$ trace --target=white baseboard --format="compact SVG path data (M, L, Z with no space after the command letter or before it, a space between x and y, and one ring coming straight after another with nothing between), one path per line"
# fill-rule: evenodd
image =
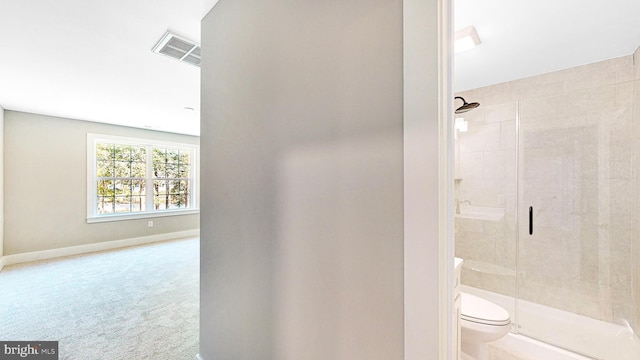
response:
M97 243L68 247L24 253L3 256L0 260L0 271L3 266L34 261L43 260L61 257L88 253L138 245L169 240L199 236L199 229L190 230L126 239L109 241Z
M196 354L196 360L205 360L199 355L201 354Z

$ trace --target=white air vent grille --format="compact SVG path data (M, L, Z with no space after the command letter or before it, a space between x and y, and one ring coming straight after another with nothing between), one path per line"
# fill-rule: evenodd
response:
M195 66L200 67L201 57L200 58L201 52L200 46L189 40L175 34L169 31L168 30L153 48L153 51L159 54L165 55L183 62L185 62Z

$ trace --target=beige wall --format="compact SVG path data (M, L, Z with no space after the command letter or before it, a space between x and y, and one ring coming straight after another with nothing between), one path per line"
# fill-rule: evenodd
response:
M633 295L633 266L637 269L638 259L631 250L638 247L637 237L638 165L638 129L637 96L634 104L634 81L637 89L638 72L631 55L619 58L461 93L469 101L480 101L481 107L463 116L469 123L469 132L459 134L459 166L458 195L461 200L470 199L473 205L505 208L508 214L498 222L459 220L456 225L456 250L462 257L500 266L488 268L488 274L465 269L463 281L469 284L512 295L514 291L515 243L518 235L520 256L518 264L519 294L523 299L608 321L633 320L638 308L638 297ZM515 169L515 115L519 115L519 165ZM527 233L529 205L535 208L535 228L533 237ZM515 209L519 212L519 227L515 227ZM519 198L515 194L517 174ZM496 276L496 269L506 271Z
M154 218L154 228L148 228L146 219L86 224L86 193L87 189L86 150L87 133L93 133L154 139L199 144L199 138L195 137L67 119L6 110L4 132L4 169L5 173L4 200L5 207L4 250L6 255L146 236L195 229L199 228L199 215Z
M403 126L402 1L389 0L297 2L221 0L203 21L202 177L201 306L200 356L204 359L267 359L292 360L403 359Z

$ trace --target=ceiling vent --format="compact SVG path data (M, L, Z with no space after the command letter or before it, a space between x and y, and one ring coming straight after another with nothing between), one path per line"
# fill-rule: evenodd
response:
M171 57L180 61L188 63L195 66L200 67L201 59L201 50L200 46L192 41L168 31L167 31L152 49L153 52Z

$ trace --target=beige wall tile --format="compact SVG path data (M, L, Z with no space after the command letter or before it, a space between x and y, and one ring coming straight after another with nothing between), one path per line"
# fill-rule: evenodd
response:
M505 184L505 180L485 179L481 179L477 180L473 179L464 179L461 181L460 192L458 198L462 201L467 200L471 201L471 204L476 206L497 207L504 207L505 203L504 192Z
M616 83L622 83L632 81L634 78L634 57L632 53L631 55L625 56L617 59L620 60L616 64Z
M615 111L616 107L616 85L608 85L600 87L581 90L569 93L564 97L564 105L568 113L572 114L591 113L595 112L602 113L609 113Z
M475 125L470 123L467 132L458 139L465 140L460 143L462 152L469 151L486 151L499 150L501 145L501 131L499 123L492 123Z
M520 99L519 104L520 104L519 111L520 118L523 122L527 119L532 118L536 119L542 117L556 119L560 119L566 116L567 112L567 101L564 96L559 96L555 97L549 97L530 99L526 98Z
M633 262L631 270L633 280L632 287L633 300L635 304L633 310L635 317L631 322L631 324L637 334L640 334L640 298L640 241L636 235L632 242L632 256ZM634 203L633 212L636 214L640 213L640 155L640 151L636 150L634 161L634 192L631 197L635 199ZM632 120L634 125L634 130L635 139L639 139L640 135L640 81L634 81L634 103ZM635 78L640 79L640 46L634 55ZM632 230L635 235L640 229L640 224L635 222ZM640 141L636 140L635 145L635 149L640 149Z
M483 159L481 171L482 171L482 178L487 179L505 179L507 176L506 169L507 171L507 163L509 158L508 156L514 152L499 150L497 151L488 151L483 153Z
M565 81L565 93L571 93L604 86L611 85L616 83L616 76L617 68L614 61L611 60L578 67L571 69L571 78Z
M466 151L460 153L460 167L459 174L462 179L483 179L483 152L477 151Z
M609 162L610 160L610 179L631 179L633 175L634 147L632 142L625 142L623 143L612 143L609 149L610 153Z
M633 60L632 60L634 68L634 74L633 79L636 80L640 79L640 47L638 47L632 56Z
M456 252L456 256L460 257L466 260L474 260L489 263L495 263L495 239L481 231L482 232L465 232L456 234L456 239L459 251ZM456 218L456 222L479 222L482 220L479 220Z
M484 224L481 232L476 224L475 233L464 234L467 228L456 225L456 233L462 240L456 244L456 251L472 258L492 259L490 251L479 248L480 244L493 246L495 263L506 267L515 262L515 232L519 231L520 245L519 276L521 296L528 300L608 321L623 319L631 321L638 330L640 325L640 242L633 236L639 229L637 214L640 208L640 80L640 61L640 48L632 55L464 92L467 101L481 101L481 111L469 116L471 127L460 146L469 153L466 160L474 177L481 173L483 179L470 178L459 183L457 198L471 200L474 205L503 206L509 211L500 224ZM509 292L509 282L491 275L465 271L462 282L503 293ZM516 190L521 194L519 214L526 214L530 205L535 206L535 236L529 236L525 224L516 225ZM515 149L518 142L520 147L520 169L516 169ZM511 113L518 114L520 132L516 138L516 122ZM499 123L499 148L495 148L497 128L490 127ZM517 190L515 183L517 171L522 175Z
M510 102L506 103L494 105L487 105L484 109L485 122L495 122L512 121L516 119L517 113L517 102Z
M517 141L517 137L516 120L508 120L501 122L501 149L506 150L511 150L515 154L516 145Z
M620 111L624 111L632 108L634 101L634 81L626 81L628 82L619 83L615 85L616 97L615 104L618 108L615 110Z
M550 83L543 83L532 86L522 86L519 92L519 98L524 99L530 99L546 97L551 97L562 96L565 91L565 82L552 82ZM542 75L533 79L536 80L540 77L542 77L545 75Z

